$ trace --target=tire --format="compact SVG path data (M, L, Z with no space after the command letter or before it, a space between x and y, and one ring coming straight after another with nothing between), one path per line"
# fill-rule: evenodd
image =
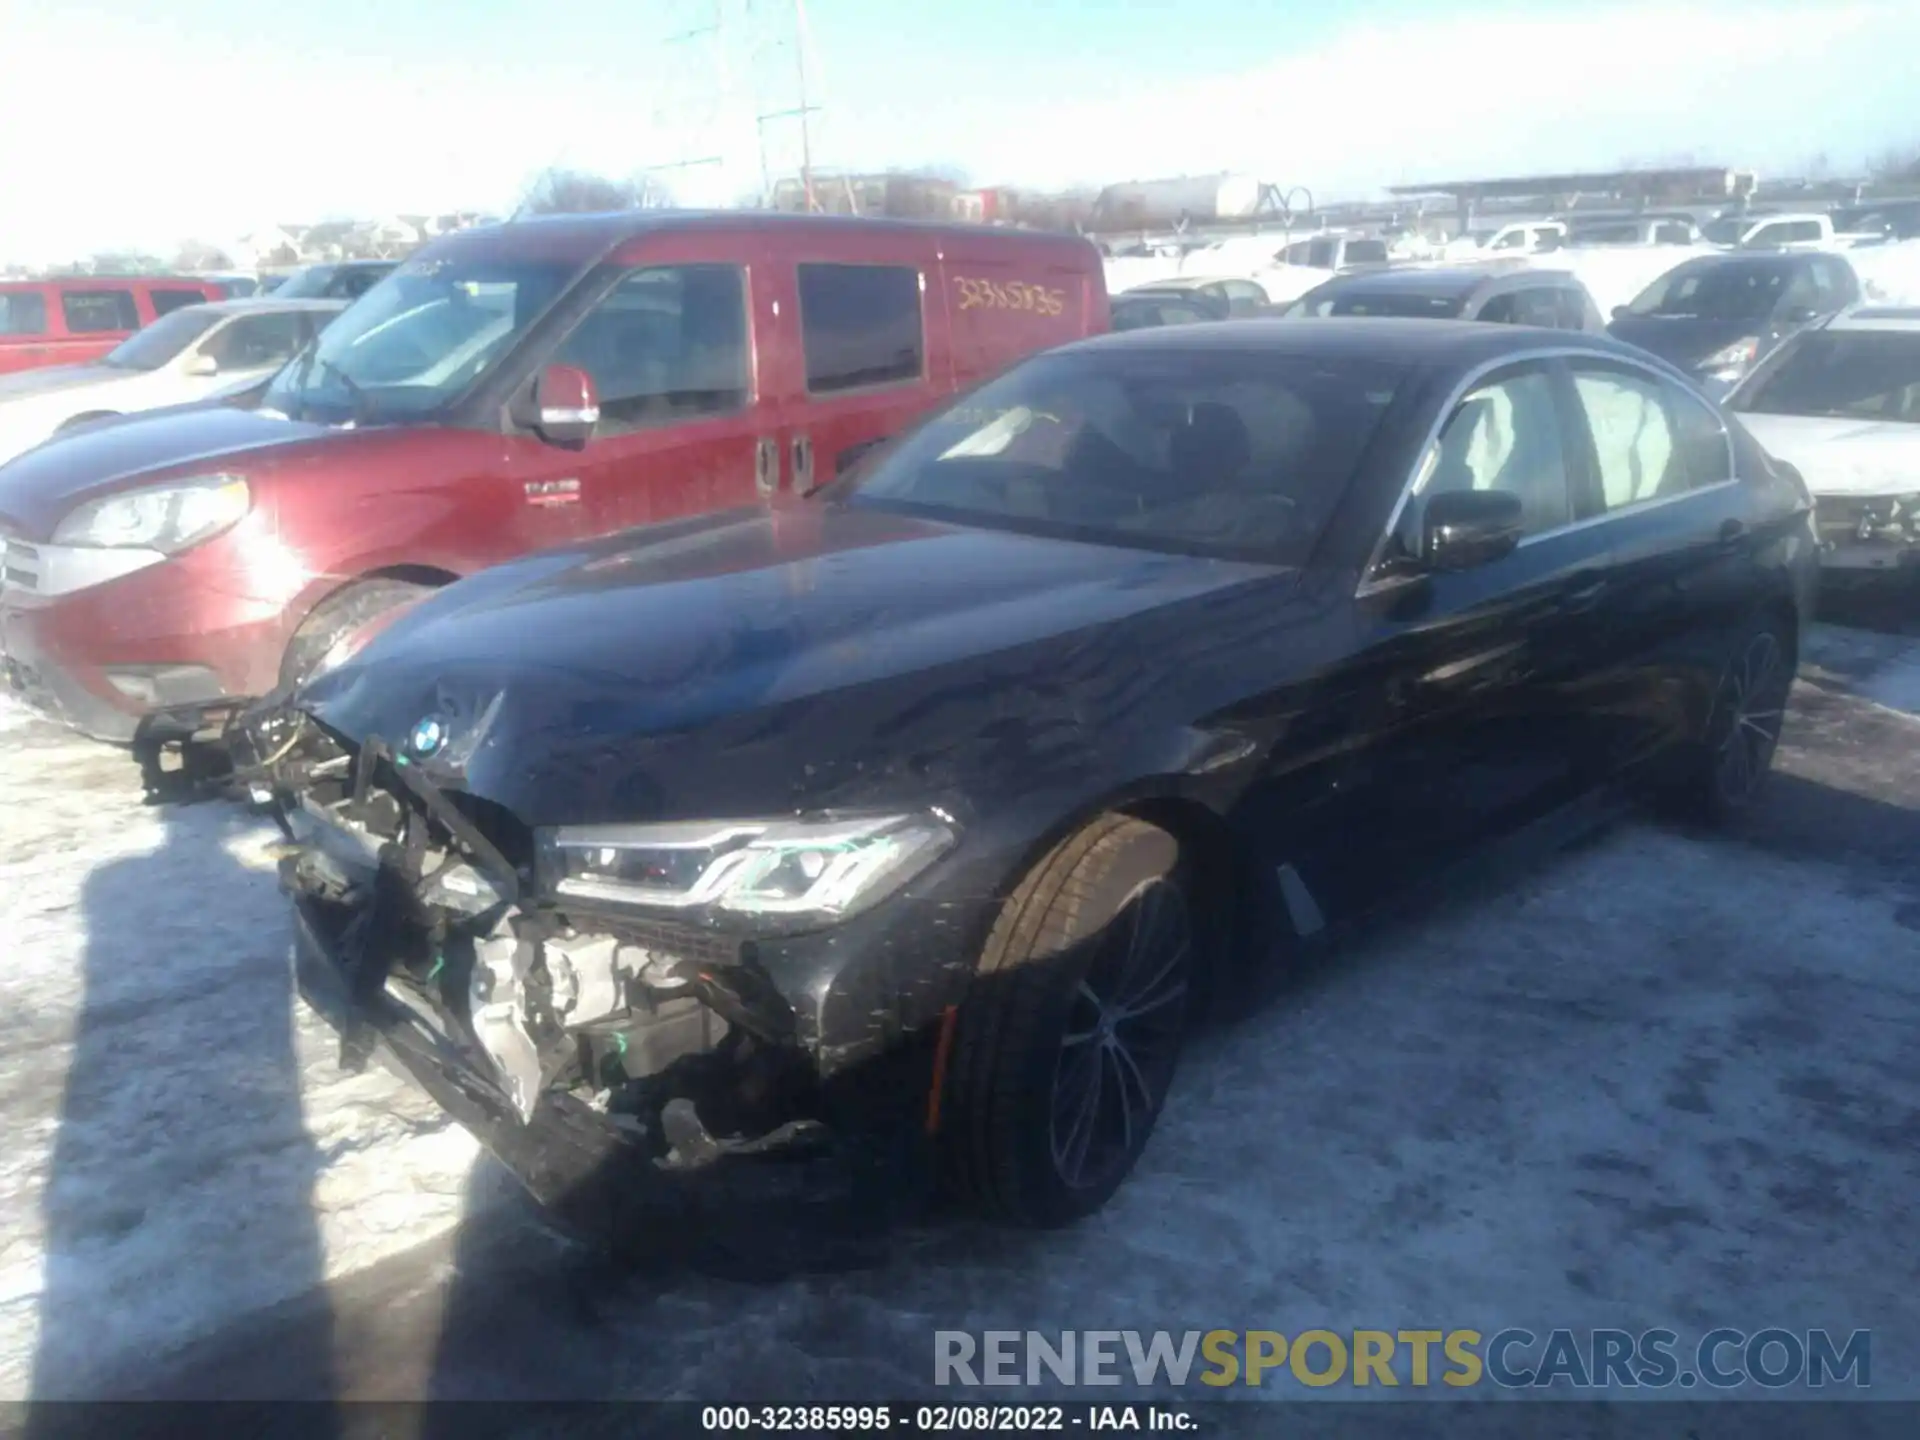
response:
M1778 743L1797 662L1792 641L1781 621L1769 618L1749 626L1735 646L1717 690L1703 736L1677 799L1687 818L1713 825L1729 825L1750 811L1763 795Z
M323 660L337 642L388 610L429 593L432 587L400 580L376 579L355 583L325 599L313 609L299 627L283 656L280 672L280 687L289 690L316 674Z
M1131 817L1107 814L1058 847L1027 876L1001 912L959 1015L947 1090L951 1103L941 1139L951 1185L972 1208L1001 1223L1030 1228L1055 1228L1094 1213L1117 1191L1146 1147L1174 1074L1202 959L1190 899L1194 892L1176 839L1163 830Z

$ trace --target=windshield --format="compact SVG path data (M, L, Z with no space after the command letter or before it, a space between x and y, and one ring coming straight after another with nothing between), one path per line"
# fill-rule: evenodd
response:
M374 286L327 327L316 342L279 372L261 399L264 407L290 416L335 422L382 423L417 419L439 411L467 390L558 296L574 272L564 263L503 262L477 258L411 261Z
M301 298L312 299L327 298L332 280L337 272L337 267L326 265L315 265L296 271L277 286L274 291L277 297L286 299Z
M1920 424L1920 332L1851 332L1827 330L1807 333L1796 340L1751 395L1742 397L1735 408L1761 414L1846 418Z
M101 358L100 363L117 368L146 371L156 370L169 363L214 325L220 316L202 306L189 306L165 315L135 333Z
M1378 362L1237 353L1107 351L1046 356L1027 362L938 415L854 481L849 503L1096 542L1303 564L1403 377L1400 368Z
M1307 293L1284 313L1288 318L1318 318L1332 316L1444 319L1457 318L1464 308L1464 297L1373 291L1362 288L1337 286Z
M1736 321L1757 321L1772 313L1792 275L1790 265L1712 262L1701 266L1683 266L1654 281L1627 306L1633 315Z

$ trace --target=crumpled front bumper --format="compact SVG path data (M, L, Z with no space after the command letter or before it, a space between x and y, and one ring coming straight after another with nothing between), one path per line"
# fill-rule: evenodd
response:
M741 1145L725 1141L700 1163L680 1164L656 1158L630 1131L569 1093L544 1093L530 1121L522 1122L500 1086L386 990L358 999L343 961L306 898L293 899L295 939L291 959L295 988L304 1001L344 1037L371 1038L375 1058L417 1086L509 1169L555 1219L587 1240L633 1253L681 1253L694 1232L791 1232L811 1218L837 1233L870 1209L861 1166L819 1128Z

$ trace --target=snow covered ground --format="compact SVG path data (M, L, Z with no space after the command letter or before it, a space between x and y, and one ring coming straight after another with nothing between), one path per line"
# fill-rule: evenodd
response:
M137 1354L200 1333L405 1248L457 1220L476 1145L388 1075L341 1076L322 1027L294 1008L286 969L287 919L261 846L272 832L223 806L161 813L141 805L136 773L124 754L68 738L8 707L0 720L0 1052L0 1396L91 1394Z
M1912 1237L1920 1172L1920 640L1826 629L1798 699L1774 800L1744 835L1709 839L1633 823L1504 885L1372 930L1291 991L1196 1047L1143 1169L1102 1216L1065 1234L1019 1238L952 1223L905 1235L882 1268L754 1288L698 1278L583 1297L513 1191L465 1138L384 1073L342 1077L324 1033L295 1013L283 969L286 928L255 824L215 806L161 814L142 807L125 758L0 711L0 1237L0 1395L663 1396L870 1399L925 1391L935 1327L1020 1329L1472 1325L1872 1326L1877 1393L1920 1394L1899 1358L1920 1345Z

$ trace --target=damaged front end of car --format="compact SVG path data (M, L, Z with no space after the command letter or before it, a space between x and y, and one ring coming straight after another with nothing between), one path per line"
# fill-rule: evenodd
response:
M278 876L296 911L295 978L301 996L341 1034L341 1064L356 1070L377 1054L403 1071L512 1170L537 1200L573 1228L604 1242L650 1230L658 1242L679 1222L719 1218L733 1195L749 1213L810 1202L844 1211L864 1205L861 1186L899 1158L878 1126L860 1135L841 1121L817 1063L819 1037L800 1035L794 1008L758 963L754 933L598 902L592 864L628 853L597 836L578 864L551 832L535 832L501 807L436 778L419 758L439 737L414 733L396 747L374 735L352 743L297 706L280 705L247 716L232 783L270 806L284 834ZM888 1205L924 1177L887 1174Z

